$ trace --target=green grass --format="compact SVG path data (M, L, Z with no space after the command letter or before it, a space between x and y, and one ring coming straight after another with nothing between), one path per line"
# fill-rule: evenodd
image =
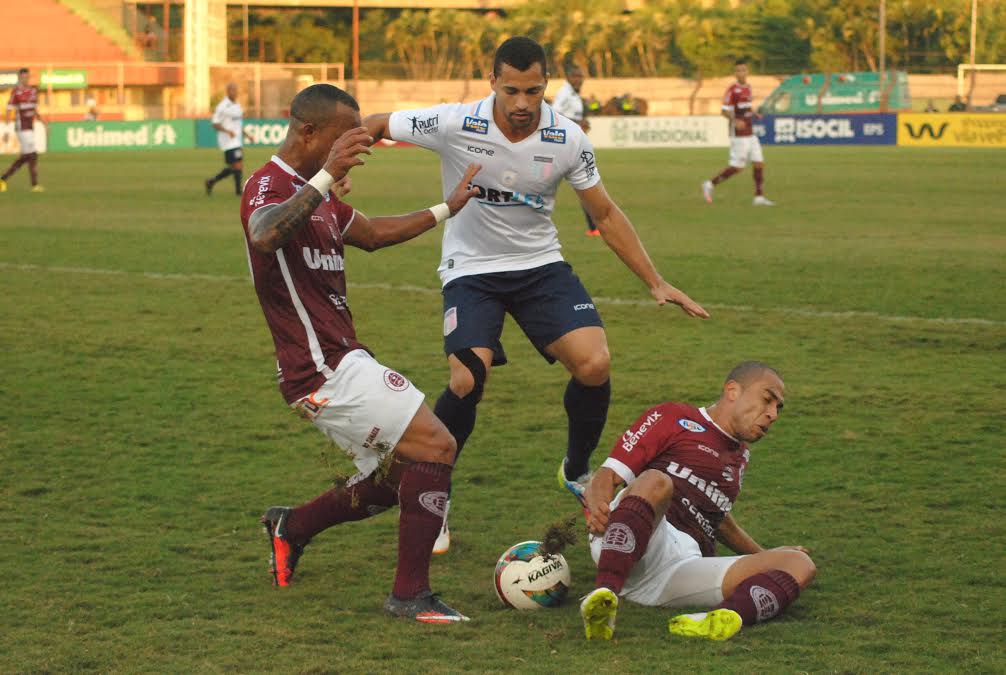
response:
M799 672L1003 671L1004 425L1006 206L1001 199L1006 154L992 151L768 148L767 188L779 207L753 209L749 173L720 186L714 207L701 203L697 184L724 164L725 151L601 151L598 162L607 187L632 218L662 272L712 311L710 322L689 321L677 309L652 307L645 290L599 241L582 237L579 209L565 187L556 216L567 256L599 302L613 354L613 404L595 466L636 414L660 400L713 401L724 373L738 360L759 357L779 366L788 386L786 413L755 451L735 516L764 545L807 545L820 568L817 582L785 616L718 645L669 638L665 610L623 605L614 643L585 644L575 602L554 611L520 613L499 608L490 577L498 554L577 510L552 482L566 436L561 397L566 378L558 366L547 368L510 322L503 336L512 364L493 373L476 428L456 472L452 551L432 564L434 586L475 620L469 625L444 629L388 620L379 613L395 564L396 514L322 533L306 552L296 585L279 593L268 585L265 541L256 520L268 504L306 501L352 465L315 430L285 409L274 383L272 345L249 281L235 199L223 184L211 200L201 194L201 178L218 170L218 152L191 151L43 156L39 169L49 192L30 195L20 173L0 200L0 347L5 355L0 376L2 633L0 671L302 672L393 671ZM362 339L435 399L445 382L437 276L439 236L431 234L394 249L349 253L350 297ZM354 177L353 205L372 215L413 210L440 200L436 159L418 151L380 151ZM585 544L567 551L577 597L590 590L593 571ZM257 166L269 155L252 150L247 164Z

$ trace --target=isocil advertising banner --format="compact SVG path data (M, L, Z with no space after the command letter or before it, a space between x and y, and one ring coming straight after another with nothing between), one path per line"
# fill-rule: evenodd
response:
M960 113L934 114L921 113L917 114L898 114L897 144L906 146L981 147L1006 147L1006 114L988 113Z
M897 115L892 113L867 114L796 115L792 116L765 116L762 120L754 122L754 130L762 144L775 145L894 145L898 138Z
M587 118L590 125L589 137L594 148L657 148L728 147L729 141L727 120L720 116L671 116L661 117L627 116L618 117L596 116Z
M246 118L244 122L245 146L279 146L285 138L289 123L287 119ZM197 147L213 148L217 147L217 131L213 128L211 120L201 119L196 121L196 141Z
M191 120L151 120L139 122L116 121L67 123L55 122L50 125L49 148L50 152L186 148L195 148L195 123Z

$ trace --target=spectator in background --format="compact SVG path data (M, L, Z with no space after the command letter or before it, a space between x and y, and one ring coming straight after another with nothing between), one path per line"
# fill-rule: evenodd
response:
M938 112L938 110L935 105L933 99L930 98L923 112L929 113L933 113Z
M84 121L96 121L98 118L99 112L97 107L96 100L92 97L87 98L85 103L87 110L84 117Z
M955 97L954 102L948 107L948 112L962 112L967 110L967 106L960 95Z
M578 124L584 132L589 131L590 125L585 116L585 107L583 99L579 93L585 78L583 70L578 65L571 65L566 72L566 81L557 93L553 103L553 109ZM601 234L584 208L587 236L597 237Z

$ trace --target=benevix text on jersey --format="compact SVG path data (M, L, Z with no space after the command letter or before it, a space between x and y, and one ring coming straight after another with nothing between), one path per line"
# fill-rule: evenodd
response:
M623 434L622 443L622 449L630 453L646 432L659 420L663 417L659 412L653 412L648 415L646 419L634 433L628 430Z
M718 488L718 484L715 480L708 483L703 479L697 477L693 472L691 468L681 466L676 462L671 461L665 470L672 476L685 480L710 499L717 508L725 513L729 513L732 508L732 501Z
M523 204L538 210L544 208L544 200L541 194L529 194L513 191L494 188L489 188L473 183L468 183L467 189L475 188L478 192L477 198L481 203L494 204L509 206Z

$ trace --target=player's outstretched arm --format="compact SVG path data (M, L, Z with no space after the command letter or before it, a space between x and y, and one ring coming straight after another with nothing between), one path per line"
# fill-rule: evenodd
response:
M659 305L669 303L678 304L687 315L694 317L709 318L708 312L686 294L664 280L656 269L637 233L625 214L613 201L607 193L602 182L584 190L577 190L578 197L596 225L606 243L618 256L628 268L644 282Z
M751 554L760 552L766 550L754 540L736 521L731 514L727 514L716 531L716 539L722 543L733 551L739 554Z
M249 219L248 227L251 243L258 250L264 253L271 253L279 249L308 221L325 196L316 185L310 184L282 203L266 205L256 210ZM345 178L351 168L365 162L357 155L370 153L370 138L365 128L359 127L350 130L341 135L333 145L323 168L329 179L338 182Z
M619 475L610 469L602 466L594 474L584 493L584 499L586 503L588 528L593 533L599 535L605 533L610 513L610 503L614 496L617 488L623 481Z
M345 243L367 251L372 251L409 240L436 226L440 222L430 208L408 214L393 216L381 216L369 218L358 211L344 237ZM470 164L461 180L445 202L451 216L456 215L478 191L470 183L482 166L477 164Z

